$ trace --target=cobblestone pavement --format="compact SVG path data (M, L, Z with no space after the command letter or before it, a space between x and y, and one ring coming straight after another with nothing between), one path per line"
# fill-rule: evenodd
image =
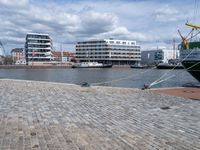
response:
M92 87L86 88L73 85L28 81L6 80L0 80L0 149L5 150L43 150L47 149L52 150L92 150L96 149L99 150L108 149L113 150L122 149L126 150L133 149L137 150L156 149L171 149L186 150L200 149L200 101L179 98L171 96L152 93L151 91L142 91L134 89L129 89L102 87Z

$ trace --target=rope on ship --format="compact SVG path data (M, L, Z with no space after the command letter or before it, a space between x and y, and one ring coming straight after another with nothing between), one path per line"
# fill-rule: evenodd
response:
M171 76L159 81L155 83L151 83L149 86L149 88L154 85L157 84L158 84L172 78L176 76L176 74L172 75ZM196 66L196 65L200 64L200 62L198 62L193 65L187 68L187 70L193 71L189 69L191 69L191 68ZM184 72L184 71L180 72L178 73L180 74ZM155 82L155 81L154 80L154 82Z
M152 87L152 86L168 80L176 76L174 75L166 76L175 69L178 65L178 63L175 67L168 72L164 74L159 78L150 84L149 85L145 84L144 83L144 88L141 89L147 89ZM87 87L91 85L92 86L104 85L107 84L117 82L128 79L132 78L132 77L136 75L134 74L135 75L132 74L119 78L108 81L102 82L90 83L92 84L86 83L84 81L84 85L81 86L87 86ZM146 70L137 74L136 76L142 74L146 73L152 70L153 69L157 68L156 67L152 67L154 68L148 69ZM194 50L194 49L181 61L181 62L185 60L185 59L189 57ZM200 62L197 63L186 69L189 69L195 66L200 63ZM183 72L182 70L181 74ZM88 85L85 85L86 84Z
M177 65L168 72L167 72L161 76L161 77L154 81L150 84L149 85L145 84L143 89L147 89L155 85L168 80L174 77L175 77L175 73L174 75L166 76L175 69L178 65L177 63ZM87 87L91 85L93 86L100 85L104 85L110 83L118 82L133 77L132 73L131 75L130 75L116 79L110 80L111 81L100 82L92 83L90 84L86 82L83 83L82 86L87 86ZM195 5L194 14L194 23L196 20L196 16L198 12L198 5L197 1L199 0L195 0L195 4L193 5ZM194 49L183 59L182 59L181 63L187 58L189 57L194 50ZM156 68L154 66L153 68L146 70L143 72L141 72L138 74L137 75L145 73L151 70L152 69ZM200 33L200 31L194 35L192 34L191 36L188 40L192 39L194 37ZM199 64L200 62L197 62L197 63L193 65L186 69L188 70L193 67ZM186 38L193 32L194 28L190 31L190 32L186 37ZM181 72L182 74L183 72L183 71ZM180 72L178 73L180 74Z
M149 85L145 84L143 89L147 89L150 88L155 85L168 80L176 76L175 74L173 75L167 76L168 74L169 73L173 71L178 65L178 63L175 67L168 72L164 74L159 78L150 84ZM117 82L128 79L132 78L132 77L136 75L134 74L135 75L131 74L130 75L115 79L109 81L101 82L95 82L90 84L85 82L84 83L82 86L86 86L89 87L90 85L93 86L103 85L111 83ZM152 67L154 68L148 69L146 70L137 74L136 76L142 74L146 73L152 70L153 69L157 68L156 67ZM194 49L181 61L181 62L183 61L191 55L194 50ZM200 62L198 62L196 63L188 68L187 68L188 70L193 67L199 64ZM184 71L181 72L182 74ZM179 73L180 75L180 71ZM165 77L167 78L164 78Z
M175 67L174 65L174 68L173 68L164 74L159 78L151 83L149 86L149 88L155 85L168 80L176 76L174 75L170 75L172 76L166 77L166 76L175 69L178 65L178 63ZM195 49L194 49L183 59L182 59L181 63L190 56ZM197 63L186 69L189 69L195 66L199 63L200 63L200 62Z
M134 74L135 75L131 74L120 78L119 78L108 81L102 82L91 83L90 85L95 86L99 85L103 85L107 84L121 81L127 79L131 78L136 75ZM146 73L152 69L155 69L157 67L152 67L154 68L148 69L146 70L137 74L136 76L142 74Z
M187 45L188 47L189 49L189 46L187 42L189 40L195 37L199 34L200 34L200 31L198 32L194 35L193 34L194 29L196 32L198 27L199 29L199 27L193 25L186 23L186 25L189 24L188 25L193 27L192 29L186 37L183 37L181 34L179 30L178 31L183 41L183 43L185 43L187 49ZM149 88L154 85L158 84L167 80L170 79L176 75L172 75L168 77L165 76L170 72L175 69L178 64L173 68L173 69L166 73L156 80L149 85ZM195 0L194 7L194 15L193 13L194 17L193 15L194 22L196 22L196 17L197 15L199 10L198 5L198 0ZM191 55L191 53L196 49L194 49L180 62L182 63L185 59ZM199 64L200 62L198 62L188 68L186 69L188 70L193 67ZM187 39L187 38L190 34L191 36L191 37Z

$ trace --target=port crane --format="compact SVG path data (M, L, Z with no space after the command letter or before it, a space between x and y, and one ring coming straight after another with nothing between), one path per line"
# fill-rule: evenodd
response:
M188 41L193 38L197 36L199 33L200 35L200 26L192 24L192 23L187 22L185 25L191 27L192 27L192 29L188 34L188 35L184 37L181 33L179 29L178 32L181 37L183 43L187 50L188 48L189 50L189 45ZM195 29L197 32L194 34Z
M188 35L184 37L181 33L179 29L178 32L181 38L182 38L182 42L186 49L189 49L189 45L188 41L192 39L198 35L199 33L200 35L200 26L195 24L191 23L187 21L185 24L187 26L192 28L191 31L187 34ZM199 10L199 0L194 0L194 10L193 8L194 12L193 21L195 23L196 21L197 16L198 18Z

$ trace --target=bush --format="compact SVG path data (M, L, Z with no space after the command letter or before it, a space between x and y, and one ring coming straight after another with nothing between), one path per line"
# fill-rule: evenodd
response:
M12 65L13 64L13 60L11 56L5 56L3 60L3 64L6 65Z

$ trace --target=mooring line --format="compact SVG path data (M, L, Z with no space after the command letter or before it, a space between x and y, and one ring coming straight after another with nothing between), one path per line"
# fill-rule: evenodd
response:
M168 72L167 72L161 76L161 77L154 81L146 87L148 87L148 88L152 87L152 86L168 80L176 76L174 75L172 75L168 77L165 76L167 75L176 68L179 64L176 64L178 65L174 65L176 66L174 67ZM89 84L92 86L102 85L111 83L118 82L123 80L128 79L134 76L135 76L135 73L134 75L130 74L130 75L123 77L115 79L109 81L101 82L96 82ZM156 66L150 69L148 69L143 72L141 72L137 74L136 73L136 77L138 75L143 74L156 68ZM189 57L195 49L194 49L183 59L182 60L180 63L182 63L185 59ZM187 70L195 66L200 63L200 62L197 63L188 68L187 69ZM181 74L183 72L182 70ZM167 78L164 78L165 77Z
M167 72L164 74L159 78L153 82L149 85L149 88L153 86L154 85L158 84L162 82L167 81L167 80L173 78L171 77L167 77L167 79L163 78L170 73L172 71L178 66L178 64L170 70L168 71L170 72ZM181 63L192 54L192 52L196 49L193 49L185 58L181 60ZM188 68L187 67L187 71L188 69L193 67L199 63L199 62L195 64ZM175 76L176 75L172 76L175 77Z
M134 74L130 74L130 75L123 77L115 79L109 81L101 82L91 83L92 86L100 85L105 84L116 82L118 82L122 80L128 79L134 76L135 76L135 74L133 75ZM155 68L154 66L153 68L145 70L144 72L141 72L137 74L136 75L136 76L140 74L143 74Z

